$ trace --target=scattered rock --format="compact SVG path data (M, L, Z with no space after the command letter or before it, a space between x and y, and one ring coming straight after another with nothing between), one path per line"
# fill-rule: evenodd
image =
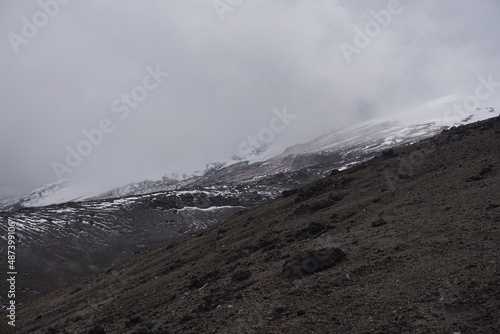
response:
M465 182L473 182L482 180L486 178L486 174L487 175L492 172L493 172L493 168L492 170L493 165L488 165L490 166L485 167L480 171L478 175L473 176L466 179Z
M379 220L372 222L372 227L378 227L388 224L388 222L382 218L379 219Z
M105 329L100 326L97 326L88 331L88 334L106 334L106 333Z
M282 192L282 196L283 198L287 198L298 193L299 191L299 189L293 189L291 190L286 190Z
M311 222L307 228L306 229L307 233L314 235L319 233L325 230L325 226L319 223L315 222Z
M239 282L247 280L251 277L251 275L250 271L242 270L236 270L232 276L232 281L235 282Z
M155 324L151 321L146 321L144 324L145 327L149 329L153 329L155 326Z
M335 187L335 185L330 181L326 180L322 180L318 182L308 186L299 190L298 191L297 197L295 199L295 203L298 203L309 199L317 196L330 188Z
M330 268L343 259L346 255L340 248L324 248L319 250L310 251L306 254L297 256L291 260L284 263L282 272L281 273L281 278L285 281L291 281L303 278L316 272L322 271Z
M299 231L296 232L295 237L296 238L306 238L314 236L316 236L320 233L324 231L326 228L325 226L319 223L315 222L311 222L308 226L309 227L304 228Z
M277 314L281 314L285 312L286 310L286 309L282 307L278 307L275 309L275 313Z
M472 176L474 177L470 177L465 180L465 182L473 182L482 180L485 178L482 176Z
M144 328L141 328L132 333L135 334L147 334L151 333L148 329Z
M394 150L392 149L387 150L382 152L382 157L385 159L389 159L393 158L398 157L398 154L394 153Z
M217 233L216 240L218 240L222 239L225 235L225 234L227 231L223 229L219 229Z
M347 195L345 194L331 194L327 200L323 200L319 201L309 204L301 204L293 213L297 215L305 213L312 213L325 209L334 205L341 200Z
M481 176L483 176L492 172L493 170L494 169L490 168L494 166L490 165L489 166L482 169L479 174Z
M246 280L241 282L234 282L228 286L224 288L216 288L210 289L209 294L203 297L204 302L191 312L193 313L202 313L211 311L233 300L243 298L240 292L256 282L251 280Z
M126 325L128 325L127 327L138 324L142 322L142 318L138 315L133 315L131 316L130 316L128 321L127 321Z
M194 319L193 317L189 315L186 315L182 317L180 321L181 324L184 324Z
M346 170L347 174L352 174L359 171L364 169L367 168L367 165L363 163L360 163Z
M61 332L57 329L52 327L49 327L45 334L57 334ZM94 333L90 333L90 332L89 330L89 334L96 334Z
M330 174L330 176L334 176L339 174L341 172L337 169L333 169Z
M220 278L220 273L216 270L211 272L210 272L203 275L199 277L193 277L190 282L188 289L199 289L206 285L206 284L214 281Z
M335 202L335 203L340 201L348 194L342 193L336 193L334 194L330 194L329 196L329 200Z

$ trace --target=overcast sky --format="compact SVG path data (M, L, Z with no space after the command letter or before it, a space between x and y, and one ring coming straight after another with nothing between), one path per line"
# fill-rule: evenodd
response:
M75 169L63 175L68 178L85 176L114 183L160 177L165 173L191 171L238 153L239 143L270 125L275 109L297 116L274 137L286 145L302 142L378 115L401 113L433 100L451 95L462 96L473 94L480 75L491 75L500 82L500 2L496 0L471 1L467 0L418 1L402 0L397 7L391 1L291 0L151 0L147 1L117 0L62 0L54 7L55 0L0 0L0 98L0 184L15 183L38 185L57 181L53 162L66 164L67 146L74 149L86 138L81 131L97 128L104 122L109 131ZM356 47L356 29L372 28L369 45L362 45L346 56L345 45ZM135 90L136 96L148 95L127 114L123 94L130 95ZM371 12L393 11L390 17L382 15L377 24ZM497 93L482 106L492 106L499 99ZM150 71L159 71L155 76L148 77Z

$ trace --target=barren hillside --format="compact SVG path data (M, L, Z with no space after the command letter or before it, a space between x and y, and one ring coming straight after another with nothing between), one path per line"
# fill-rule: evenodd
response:
M500 333L499 251L500 197L500 117L449 130L416 144L392 151L349 169L332 175L295 191L284 192L283 197L255 208L242 211L222 222L179 239L158 249L42 296L24 305L17 313L17 333L365 333Z

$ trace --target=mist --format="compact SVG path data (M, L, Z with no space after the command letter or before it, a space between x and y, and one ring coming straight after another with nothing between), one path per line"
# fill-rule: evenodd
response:
M156 179L168 173L187 173L204 168L207 163L227 160L238 153L241 143L270 125L277 111L294 116L279 124L281 130L272 136L284 146L297 144L371 118L396 115L448 96L462 97L473 94L480 75L500 81L499 2L495 0L473 1L416 1L254 0L100 1L25 0L0 2L0 34L4 37L0 46L0 94L2 102L0 128L0 185L17 184L37 186L63 179L85 179L104 188L142 179ZM74 167L67 164L68 149L77 151L80 143L86 139L92 147L80 147L87 155L73 161ZM497 91L490 99L481 102L483 107L494 106L500 99ZM367 34L368 39L357 36L359 30Z

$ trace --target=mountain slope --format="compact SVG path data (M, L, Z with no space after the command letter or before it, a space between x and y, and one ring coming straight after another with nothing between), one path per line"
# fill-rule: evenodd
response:
M18 333L455 333L499 333L500 299L498 282L500 202L500 157L498 149L500 121L499 117L446 131L437 136L384 154L350 169L339 172L256 208L249 209L207 229L179 239L165 246L34 300L23 306L18 313Z
M17 256L21 259L17 266L17 271L23 273L17 284L18 288L17 301L23 302L37 295L54 289L164 244L181 236L207 227L248 206L254 206L275 196L262 188L224 187L209 187L188 191L168 192L106 200L67 203L39 208L28 208L12 212L0 213L0 240L6 244L8 223L16 223ZM0 286L3 292L7 287L7 280L1 279ZM6 306L6 295L0 295L0 305Z
M20 256L28 258L19 265L25 274L19 285L20 291L17 301L26 301L40 293L46 292L120 262L146 250L151 249L180 236L210 226L244 207L255 206L280 195L282 191L290 190L328 175L333 168L342 169L374 156L384 148L406 144L440 129L439 122L415 125L415 119L404 119L365 123L333 135L322 137L306 145L290 148L283 154L269 160L251 163L244 161L221 168L217 166L206 171L203 176L180 181L169 180L141 182L117 189L101 196L108 199L94 200L88 199L91 189L85 190L86 201L73 202L37 208L27 208L0 214L5 219L18 223L18 237L22 246ZM73 184L58 182L44 187L24 198L22 205L42 204L49 199L55 200L54 193L62 203L75 194ZM4 240L7 234L6 224L0 227ZM135 195L116 199L110 197L131 193ZM5 296L0 296L0 304L4 304ZM8 283L2 281L0 288Z
M331 170L333 163L337 169L366 160L385 149L410 143L432 136L451 126L467 124L492 117L494 108L477 109L459 121L453 118L448 119L442 116L442 112L426 108L418 109L389 118L373 119L334 133L322 136L307 143L289 147L283 153L270 154L277 151L272 147L258 155L242 161L214 164L200 176L193 176L187 179L179 180L164 180L136 182L103 192L100 186L91 183L87 180L71 183L62 181L43 186L4 208L5 209L15 209L25 207L33 207L64 203L71 201L120 197L145 194L197 186L210 186L216 184L234 185L236 183L248 183L268 175L298 170L320 164L327 164Z

